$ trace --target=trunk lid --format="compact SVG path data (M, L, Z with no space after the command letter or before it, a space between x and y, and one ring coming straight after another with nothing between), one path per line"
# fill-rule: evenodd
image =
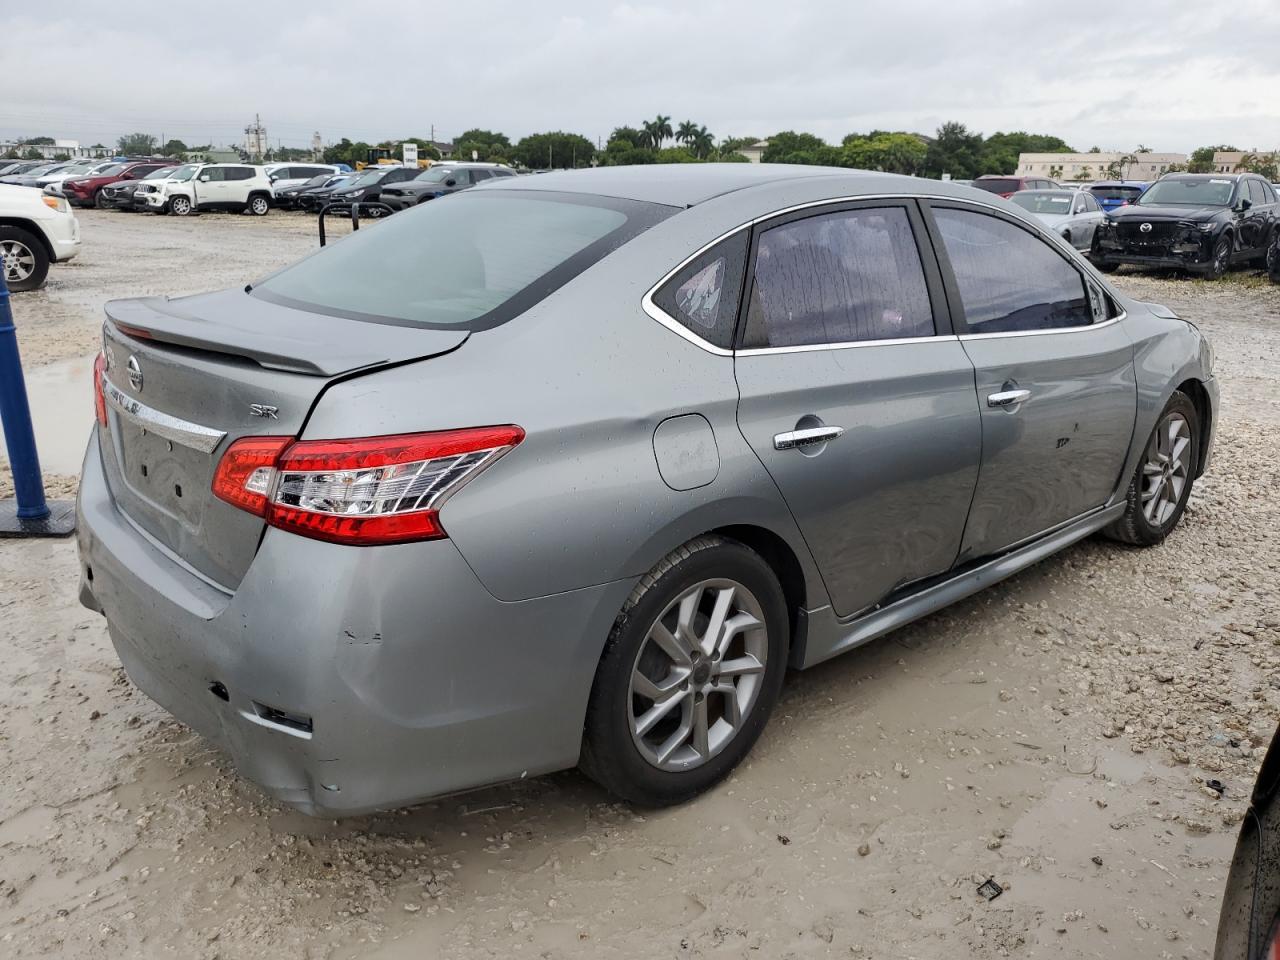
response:
M245 435L298 436L319 394L335 379L453 351L465 341L469 333L393 326L300 311L234 290L173 300L153 298L109 302L104 330L109 428L98 431L101 454L109 486L118 508L142 531L192 571L227 591L234 591L255 555L263 530L263 521L216 498L210 489L217 463L230 444ZM371 434L376 434L376 411L371 411Z

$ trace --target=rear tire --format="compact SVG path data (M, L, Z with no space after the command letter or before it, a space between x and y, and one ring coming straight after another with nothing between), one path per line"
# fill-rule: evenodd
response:
M1196 466L1199 462L1200 431L1199 414L1190 398L1180 391L1175 391L1153 429L1127 492L1125 513L1103 532L1112 539L1139 546L1149 546L1161 543L1180 521L1193 486Z
M50 265L49 254L37 236L20 227L0 224L0 268L10 291L17 292L36 290L45 283Z
M168 205L169 211L174 215L180 217L190 216L194 209L193 205L189 199L183 196L176 196L171 198Z
M682 803L718 783L746 756L764 728L782 687L789 643L789 618L785 598L775 574L762 558L737 541L705 535L673 551L640 580L615 621L598 666L588 706L580 765L585 773L615 795L640 805L658 807Z

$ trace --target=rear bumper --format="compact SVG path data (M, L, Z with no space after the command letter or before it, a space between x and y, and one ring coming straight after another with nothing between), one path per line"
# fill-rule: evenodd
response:
M160 705L226 750L241 772L273 796L307 813L332 816L393 807L434 796L576 765L587 699L603 641L632 584L619 582L517 603L501 603L484 589L450 540L374 548L342 547L268 529L252 567L231 597L201 580L142 534L117 510L106 485L95 431L86 456L78 503L82 603L105 614L118 656L135 684Z

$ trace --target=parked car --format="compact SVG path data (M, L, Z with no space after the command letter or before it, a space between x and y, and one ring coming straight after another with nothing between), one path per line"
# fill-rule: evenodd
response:
M1135 201L1147 187L1149 183L1136 181L1103 181L1090 184L1085 188L1098 202L1105 213Z
M1061 189L1061 185L1054 181L1043 177L1021 176L983 175L971 181L970 186L1007 198L1017 192L1025 190Z
M321 175L315 176L298 184L281 189L276 188L274 202L277 207L283 209L297 209L299 205L299 197L305 193L309 193L324 187L347 181L350 177L340 174L326 173Z
M311 187L301 191L294 195L293 200L297 207L303 210L311 212L316 211L327 203L334 192L343 188L359 176L358 172L341 174L328 178L323 185Z
M515 171L505 165L484 163L435 163L412 178L398 183L382 187L379 199L396 210L404 209L424 201L462 190L490 179L515 176Z
M180 179L175 175L159 183L156 197L147 196L145 200L149 207L160 208L178 216L186 216L199 210L246 211L258 216L267 214L272 204L271 183L262 167L247 164L216 163L198 165L191 172Z
M102 188L100 196L102 201L97 205L105 209L118 209L132 211L140 209L140 205L136 201L136 195L142 185L166 180L179 168L175 165L155 169L140 180L122 180ZM141 207L146 207L144 201Z
M61 163L47 162L25 167L0 178L0 183L11 185L34 186L37 179L46 173L58 169L65 165Z
M0 268L10 291L25 291L37 289L45 283L52 262L64 262L77 256L80 245L80 227L65 199L46 196L29 188L0 183Z
M144 178L134 183L133 202L135 210L164 214L169 212L169 204L168 187L172 184L182 184L190 180L203 165L199 163L189 163L172 168L163 179Z
M264 169L272 186L273 194L277 195L282 191L301 184L320 175L332 175L338 171L334 166L314 163L308 164L292 162L290 163L274 163L265 165Z
M1280 231L1277 231L1273 237L1271 245L1268 250L1266 261L1266 266L1270 280L1274 283L1280 283Z
M1244 816L1226 883L1218 928L1214 960L1274 960L1280 956L1280 732L1272 740L1251 793L1250 805Z
M501 180L364 229L253 285L171 301L156 297L108 302L97 374L97 419L79 488L80 599L105 615L122 664L141 690L220 745L273 796L308 812L335 816L579 765L616 795L647 806L680 802L714 785L745 756L767 722L789 667L805 669L968 595L1100 530L1133 545L1157 544L1173 530L1208 459L1219 405L1211 348L1192 322L1120 292L1019 208L932 180L811 167L705 164L603 168Z
M380 199L381 191L388 185L410 180L420 172L415 168L407 168L402 166L382 165L367 168L356 175L350 180L329 190L326 198L328 202L342 204L374 202ZM377 216L380 211L374 210L371 215Z
M33 185L48 193L61 196L61 184L67 179L92 175L108 166L109 162L87 159L66 164L37 178Z
M1104 216L1097 200L1084 191L1062 189L1021 191L1012 195L1010 200L1036 217L1052 231L1056 233L1078 250L1087 252L1091 249L1095 231Z
M1091 258L1101 271L1110 272L1123 264L1178 268L1218 279L1233 264L1263 261L1280 223L1280 202L1268 181L1253 174L1174 174L1153 183L1135 202L1112 210L1098 228Z
M137 181L156 170L171 164L167 161L157 160L144 160L115 163L88 176L66 179L62 185L63 193L72 205L81 206L102 206L101 192L104 187L122 181Z
M43 161L19 160L5 160L0 162L0 177L17 176L37 166L43 166L48 165Z

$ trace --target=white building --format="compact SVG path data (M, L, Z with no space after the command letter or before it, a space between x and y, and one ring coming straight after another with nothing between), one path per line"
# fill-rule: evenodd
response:
M1252 150L1250 151L1215 151L1213 158L1213 172L1224 173L1230 173L1235 172L1245 157L1250 155L1263 159L1270 157L1280 156L1280 150Z
M769 145L769 140L761 140L750 145L739 148L737 152L747 158L749 162L756 163L760 163L762 158L763 153Z
M1035 175L1068 182L1111 179L1116 173L1108 173L1109 168L1122 168L1122 177L1129 180L1148 181L1157 179L1175 165L1186 165L1188 155L1176 153L1128 153L1120 151L1093 153L1021 153L1015 175L1024 176ZM1134 158L1129 164L1121 163L1126 156Z

